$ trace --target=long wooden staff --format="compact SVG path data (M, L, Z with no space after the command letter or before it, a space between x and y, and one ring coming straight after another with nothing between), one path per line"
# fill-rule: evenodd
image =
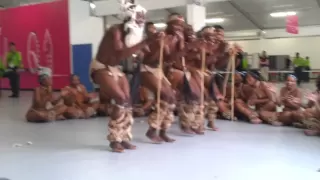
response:
M235 88L235 55L232 55L231 62L232 60L231 64L232 74L231 73L232 77L230 78L232 78L231 87L231 120L234 121L234 104Z
M204 78L206 58L206 52L204 48L202 48L201 51L201 58L202 58L201 62L202 60L201 64L202 62L201 67L201 90L200 88L201 92L201 100L200 98L201 107L204 108ZM204 109L201 110L202 115L204 115Z
M160 97L161 93L161 89L163 74L163 59L164 43L164 38L161 38L160 43L160 48L159 65L159 72L158 70L159 76L158 82L157 97L157 119L159 122L160 118L160 103L161 99Z
M223 90L223 97L227 96L226 95L226 87L229 79L231 68L232 70L232 55L229 59L228 65L227 66L226 75L224 79L222 90Z

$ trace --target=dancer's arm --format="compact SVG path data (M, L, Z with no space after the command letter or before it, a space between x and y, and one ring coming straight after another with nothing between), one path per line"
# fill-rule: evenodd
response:
M114 34L114 42L113 42L116 53L117 59L121 60L129 58L133 54L137 52L146 46L150 42L150 38L147 42L147 39L142 40L141 42L131 47L127 47L124 45L121 33L119 29L115 28L114 31L113 36Z
M266 99L268 99L267 103L269 101L273 101L274 103L275 99L273 97L273 91L272 93L270 89L269 91L269 89L265 83L263 82L261 82L263 87L263 91L266 93L267 97ZM277 94L275 93L274 93L275 95Z
M41 104L41 96L40 89L38 86L36 89L35 87L34 94L33 102L34 100L33 104L36 106L42 105Z
M287 106L290 107L297 109L299 109L300 108L302 103L301 104L302 98L302 94L300 90L299 89L296 95L297 96L291 97L287 100Z
M249 105L254 106L258 104L264 104L270 101L269 98L258 99L256 95L257 94L254 94L250 96L248 103Z
M285 105L287 97L286 94L286 89L284 88L283 87L280 91L280 96L277 98L279 102L279 106L284 105Z
M80 87L82 92L80 93L83 93L84 98L85 97L84 101L85 103L89 103L92 98L88 92L87 91L86 87L84 85L80 84Z
M64 89L62 89L59 96L58 97L51 100L52 105L56 105L57 104L62 100L63 100L64 97L69 94L69 91Z

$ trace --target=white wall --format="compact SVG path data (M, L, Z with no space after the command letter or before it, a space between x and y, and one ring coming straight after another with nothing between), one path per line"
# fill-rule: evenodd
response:
M93 48L92 53L93 51L93 57L95 57L100 42L103 36L104 30L103 23L103 19L100 17L94 17L90 16L90 10L88 2L79 0L69 0L69 16L70 36L70 40L71 44L88 44L88 43L92 44Z
M295 52L300 52L301 57L309 56L310 60L311 68L316 69L320 69L320 47L319 49L320 41L320 35L315 37L304 37L290 38L268 39L254 40L238 41L234 41L242 47L244 51L250 54L259 53L264 50L270 55L290 55L291 57L295 56Z

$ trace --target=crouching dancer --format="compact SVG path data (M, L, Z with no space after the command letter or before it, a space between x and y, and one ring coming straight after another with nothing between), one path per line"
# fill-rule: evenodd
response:
M156 41L143 50L144 58L143 64L141 66L141 74L142 84L155 94L157 94L159 81L161 81L160 98L160 107L159 109L156 108L149 116L148 120L149 126L146 136L154 142L157 143L161 143L162 141L169 142L174 142L175 140L171 138L167 135L167 131L171 126L171 125L174 120L174 116L173 112L175 108L175 104L176 100L174 91L168 79L164 76L163 69L158 68L159 64L160 50L159 42ZM177 56L177 53L183 49L184 42L181 36L177 35L180 34L182 36L185 23L181 16L177 14L173 14L169 16L167 30L166 28L165 33L158 33L166 37L163 37L164 45L163 53L165 61L170 62ZM147 33L149 37L153 33ZM155 34L158 34L156 32L152 32Z
M149 40L143 40L143 35L145 20L145 16L146 10L139 5L137 5L126 2L121 4L122 8L125 13L125 17L123 23L112 26L106 32L100 44L96 58L91 63L90 70L93 81L100 86L100 94L114 100L114 101L110 115L110 119L108 126L109 133L107 138L110 142L110 146L114 152L122 152L126 149L136 149L136 147L129 142L132 138L131 129L133 122L133 120L130 99L130 94L129 85L127 79L118 67L120 61L129 57L138 52L148 44Z

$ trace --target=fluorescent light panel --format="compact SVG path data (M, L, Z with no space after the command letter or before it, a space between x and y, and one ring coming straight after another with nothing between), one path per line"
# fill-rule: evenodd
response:
M222 18L209 18L211 19L207 19L206 18L205 23L211 24L212 23L220 23L224 22L224 19Z
M91 9L95 9L96 7L96 5L92 2L89 3L89 4L91 8Z
M163 28L167 26L165 23L156 23L153 25L157 28Z
M216 23L220 23L224 22L224 19L222 18L209 18L211 19L207 19L206 18L205 23L210 24ZM156 23L154 24L156 28L163 28L167 26L165 23Z
M275 12L270 14L271 17L283 17L290 16L298 14L297 13L293 11L289 11L287 12Z

